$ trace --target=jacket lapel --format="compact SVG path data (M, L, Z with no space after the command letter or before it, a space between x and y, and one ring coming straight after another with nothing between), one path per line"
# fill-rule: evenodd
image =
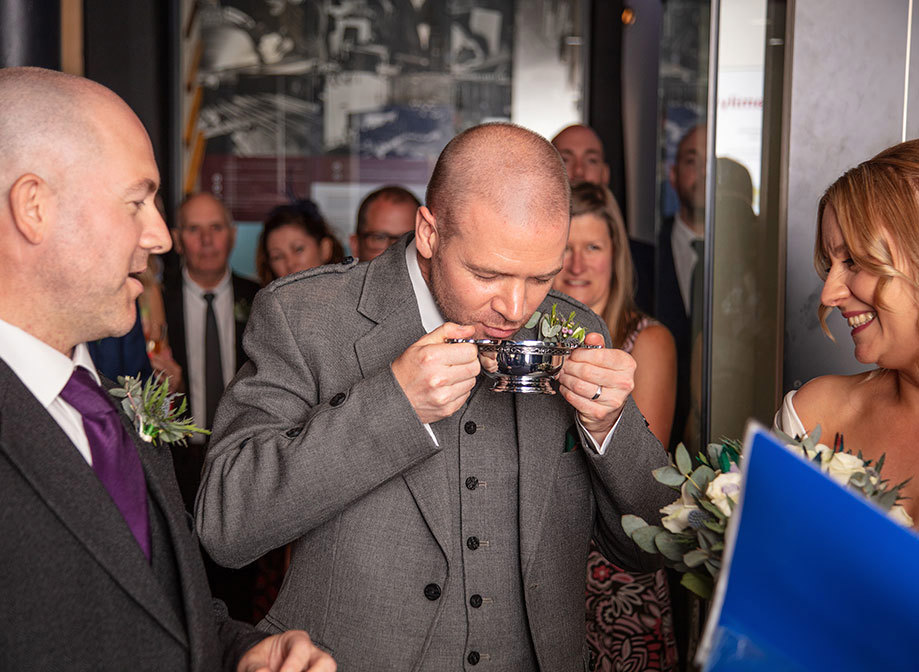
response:
M109 574L116 583L183 645L187 643L185 632L130 530L102 484L59 426L4 362L0 363L0 448L63 524Z
M385 253L370 263L357 310L377 324L355 342L355 350L362 375L368 377L387 367L407 348L425 334L404 259L406 245L412 240L410 236L393 246ZM448 485L445 458L441 451L402 475L430 530L447 558L448 556L450 529Z

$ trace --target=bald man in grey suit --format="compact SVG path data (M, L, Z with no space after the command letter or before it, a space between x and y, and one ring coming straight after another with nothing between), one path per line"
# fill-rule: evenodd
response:
M569 222L570 192L564 166L551 144L529 131L506 123L476 127L455 138L441 154L428 188L427 205L417 210L416 230L369 264L346 263L277 280L257 297L243 344L250 358L222 400L196 506L196 523L207 550L218 561L235 567L278 545L293 542L291 566L280 596L261 626L270 632L306 625L318 645L333 653L343 670L446 670L481 666L493 670L565 672L585 669L584 580L589 542L593 534L608 556L629 567L647 567L647 560L621 530L620 514L635 513L652 520L673 495L651 477L651 470L666 463L666 455L629 397L635 364L627 354L607 348L577 350L564 365L557 396L496 394L487 389L474 345L445 343L446 338L533 338L535 332L522 328L532 313L557 303L564 315L575 310L593 345L609 341L605 326L588 308L548 289L563 263Z

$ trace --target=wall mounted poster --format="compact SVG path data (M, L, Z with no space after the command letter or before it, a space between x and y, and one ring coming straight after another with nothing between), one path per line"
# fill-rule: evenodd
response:
M285 195L311 197L313 183L381 183L425 184L441 148L458 132L483 121L510 118L515 3L511 0L226 0L202 3L197 18L202 46L196 79L201 91L196 122L205 142L198 187L222 196L238 220L259 221Z

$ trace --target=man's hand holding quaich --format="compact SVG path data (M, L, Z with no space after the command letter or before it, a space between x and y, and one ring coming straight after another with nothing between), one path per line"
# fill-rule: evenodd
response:
M601 334L594 332L587 335L585 344L602 346L597 349L579 348L574 350L566 360L558 379L562 396L577 410L579 420L600 446L618 419L624 403L634 387L635 361L630 355L622 351L602 347L605 342Z
M481 368L478 357L477 346L471 343L452 344L444 341L450 338L470 338L474 333L474 327L470 325L463 326L448 322L413 344L394 361L391 367L396 379L422 423L432 423L451 415L461 407L474 387Z

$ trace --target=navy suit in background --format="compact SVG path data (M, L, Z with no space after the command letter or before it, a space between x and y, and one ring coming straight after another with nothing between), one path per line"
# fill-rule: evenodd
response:
M87 343L88 348L94 364L101 375L114 381L120 376L139 376L143 381L153 375L152 367L146 352L146 344L138 307L137 317L133 327L127 334L121 337L110 337Z

